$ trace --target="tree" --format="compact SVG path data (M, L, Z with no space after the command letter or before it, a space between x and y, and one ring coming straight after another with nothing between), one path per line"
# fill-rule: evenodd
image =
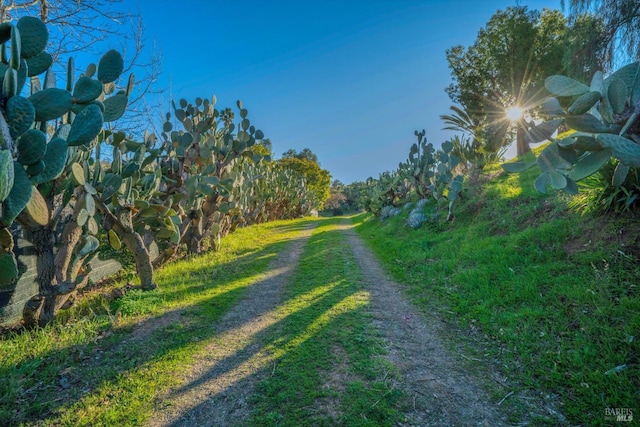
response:
M328 209L332 210L334 215L342 215L347 207L348 201L346 196L344 194L345 187L343 183L336 179L331 183L330 192L330 197L325 201L324 205L324 209Z
M584 14L573 18L564 38L563 70L563 74L582 82L589 82L596 71L603 71L609 68L606 58L607 45L606 26L602 18L598 16L589 14Z
M345 186L343 192L347 200L346 202L350 209L361 210L365 210L367 191L368 185L364 182L354 182Z
M440 117L445 123L444 130L451 130L461 132L471 138L471 146L474 151L478 150L482 146L483 142L484 125L477 115L475 116L469 113L463 108L455 106L450 107L453 113L448 115L441 115Z
M516 105L528 109L535 109L546 95L543 86L544 78L563 71L563 59L567 45L565 38L568 30L566 20L560 11L545 9L541 12L528 9L524 6L515 6L495 13L480 31L474 44L466 49L462 46L455 46L447 51L447 58L454 82L447 88L447 92L453 101L461 105L472 121L488 131L496 146L503 146L512 136L509 122L505 117L505 108ZM518 155L525 154L529 149L522 131L517 133Z
M602 19L605 31L600 34L600 40L604 45L604 57L606 65L610 68L614 65L616 54L626 55L631 59L640 58L640 2L636 0L569 0L570 19L575 22L583 18L585 14L590 13ZM565 8L565 1L562 0L562 7Z
M305 148L299 153L294 149L290 149L283 153L282 158L296 158L302 160L309 160L307 161L318 163L317 155L312 152L309 148Z
M330 198L330 192L331 176L329 171L321 169L317 161L317 157L310 149L306 148L299 153L292 149L284 153L282 159L279 160L279 164L284 168L295 172L304 178L310 191L316 197L314 209L322 209L324 202Z
M272 144L269 138L265 138L265 139L256 143L251 149L254 153L261 155L261 156L271 158L273 150L272 148Z

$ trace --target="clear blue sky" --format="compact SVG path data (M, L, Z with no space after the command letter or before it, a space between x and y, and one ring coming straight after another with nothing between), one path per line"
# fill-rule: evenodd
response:
M163 55L161 86L170 87L174 99L217 96L219 108L234 107L237 99L242 100L252 122L271 139L276 157L291 148L298 150L308 147L318 155L321 166L331 172L333 178L349 184L394 168L407 157L410 145L415 142L414 129L425 129L428 140L437 146L454 134L442 130L441 114L447 114L452 103L444 91L451 81L445 55L446 49L459 44L468 46L474 42L478 31L496 11L519 3L532 9L560 8L560 0L463 0L457 1L435 0L254 0L234 1L184 0L179 2L163 0L138 0L127 4L138 5L144 21L147 40L156 42Z

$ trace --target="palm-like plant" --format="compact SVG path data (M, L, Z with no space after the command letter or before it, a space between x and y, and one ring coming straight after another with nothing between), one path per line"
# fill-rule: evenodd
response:
M465 109L455 106L450 107L454 114L442 115L439 117L444 121L446 125L443 129L448 130L458 131L469 136L471 139L471 145L474 150L478 149L482 146L484 125L482 123L479 119L467 113Z
M486 164L496 161L503 155L504 150L500 144L495 144L492 138L486 138L491 133L490 128L478 117L468 113L465 109L454 105L450 107L453 113L440 116L446 126L442 129L462 132L462 136L456 135L450 139L454 147L452 153L462 159L469 169L476 169L480 172Z

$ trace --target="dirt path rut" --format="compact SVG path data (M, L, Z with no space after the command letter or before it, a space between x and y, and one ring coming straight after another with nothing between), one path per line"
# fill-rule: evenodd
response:
M341 230L345 234L363 275L371 300L371 311L375 320L374 325L381 333L387 344L388 360L400 370L402 382L396 385L412 399L412 410L406 414L411 426L498 426L507 425L506 418L480 385L480 381L456 363L457 357L445 348L441 338L443 331L433 324L426 323L418 312L400 293L399 285L388 279L386 274L351 225L344 225Z
M285 250L279 253L270 264L267 274L262 280L250 286L242 300L227 313L216 325L216 337L207 347L206 356L196 361L189 373L181 382L189 384L160 398L159 410L148 425L153 426L223 426L240 424L249 414L247 399L252 395L254 386L259 379L254 376L274 362L274 357L265 351L265 331L282 319L276 309L282 298L282 294L298 263L301 255L314 226L310 226L301 232L298 238L289 243Z
M277 361L275 356L267 350L268 338L284 317L278 307L282 300L284 290L298 264L305 245L313 230L309 227L272 261L267 275L248 289L242 300L216 324L216 337L207 347L206 355L197 360L187 375L182 378L183 387L171 391L157 400L158 411L148 426L214 426L245 425L250 411L248 401L260 379L268 374ZM399 285L389 280L371 252L367 249L349 221L345 220L337 231L344 234L362 272L365 288L370 294L370 307L373 324L385 341L387 349L387 359L398 368L401 378L396 385L410 400L405 414L407 421L398 425L406 426L507 426L506 416L479 385L480 381L456 363L456 358L443 344L439 327L425 322L422 317L401 294Z

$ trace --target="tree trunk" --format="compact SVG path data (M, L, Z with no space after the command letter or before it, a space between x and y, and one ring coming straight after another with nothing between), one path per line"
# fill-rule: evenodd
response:
M203 235L202 231L203 223L203 219L199 217L194 217L190 222L189 231L187 235L187 250L189 254L200 254L202 251L202 244L201 244Z
M96 205L104 216L103 224L106 231L113 229L128 249L132 252L136 266L136 270L140 278L141 288L145 290L151 290L157 288L157 284L153 281L153 265L152 265L149 252L145 246L143 238L134 230L130 220L130 212L126 211L121 213L119 218L110 211L103 202L96 200Z
M516 141L517 145L517 156L520 157L531 151L530 147L525 138L525 132L524 123L519 123L517 129Z
M39 294L30 301L25 307L23 314L23 319L27 327L42 326L53 321L55 316L56 298L57 294L54 283L55 279L55 269L53 251L53 236L51 230L47 227L37 227L29 229L25 228L28 240L30 240L36 254L36 265Z
M141 236L137 233L125 233L120 236L123 236L122 241L133 254L136 266L136 270L139 275L142 289L147 290L151 290L157 288L157 284L153 280L153 268L148 251Z

